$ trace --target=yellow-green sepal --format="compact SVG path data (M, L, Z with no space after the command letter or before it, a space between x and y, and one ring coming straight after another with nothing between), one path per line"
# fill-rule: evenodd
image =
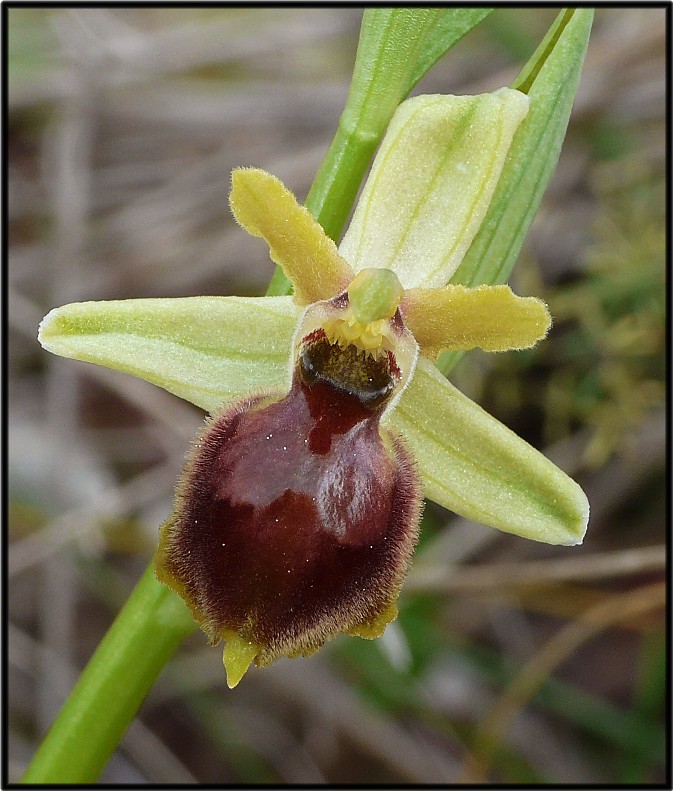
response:
M513 136L528 111L528 98L518 91L503 89L491 93L471 96L418 96L403 103L394 115L376 158L348 230L338 250L356 272L367 267L389 268L395 272L404 288L420 286L437 287L445 285L462 260L486 213L505 161Z
M449 383L431 363L421 357L418 361L415 374L388 420L395 429L403 435L418 463L426 497L467 518L515 535L551 544L574 545L581 543L587 527L589 504L580 486L545 457Z
M301 312L289 297L244 298L240 297L191 297L164 299L143 299L73 303L52 310L41 322L38 338L44 348L57 355L93 363L128 373L157 385L209 411L213 411L226 399L245 396L251 393L284 389L289 385L288 365L293 334Z

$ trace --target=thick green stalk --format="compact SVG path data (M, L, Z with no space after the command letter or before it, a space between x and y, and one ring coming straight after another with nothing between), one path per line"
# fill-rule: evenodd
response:
M151 563L89 662L33 759L21 782L33 784L53 783L70 785L95 782L162 669L185 637L197 627L180 598L157 580Z

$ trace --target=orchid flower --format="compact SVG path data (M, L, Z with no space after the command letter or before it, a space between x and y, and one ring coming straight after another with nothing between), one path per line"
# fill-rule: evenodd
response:
M155 569L160 580L181 595L213 644L225 639L224 660L229 686L235 686L252 663L263 666L282 656L309 655L338 633L375 639L396 615L396 604L416 543L424 496L469 519L524 538L561 545L581 544L588 520L588 502L580 487L551 462L455 388L433 364L440 351L480 348L491 352L528 348L544 337L552 323L545 304L535 298L515 296L506 285L469 287L449 284L483 221L516 130L528 111L528 96L510 88L476 96L419 96L400 104L382 143L350 225L338 247L278 179L259 169L234 170L229 205L242 228L268 242L271 257L294 285L293 297L204 297L76 303L52 310L41 323L39 340L48 351L135 374L211 412L193 446L178 485L173 513L161 529Z

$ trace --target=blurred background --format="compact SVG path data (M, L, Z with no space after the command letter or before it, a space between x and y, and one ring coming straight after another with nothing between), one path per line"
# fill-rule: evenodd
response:
M665 775L666 654L664 604L665 554L665 9L600 8L561 161L510 282L517 292L542 296L556 321L548 340L525 354L467 354L451 376L457 385L581 482L593 507L587 539L580 548L554 548L492 531L431 505L426 510L420 546L401 600L401 616L379 641L337 638L316 656L252 670L236 690L227 690L219 650L209 648L201 632L193 634L164 672L101 778L108 783L407 783L458 782L611 784L663 782ZM362 15L356 8L130 8L46 9L8 8L9 378L8 724L10 780L17 781L76 678L150 559L188 443L204 418L197 408L132 377L46 354L35 340L39 320L52 307L76 300L263 293L273 271L263 243L238 230L228 210L229 171L236 165L258 165L277 175L303 200L333 133L347 93ZM413 93L476 93L509 84L554 19L555 10L499 8L434 67Z

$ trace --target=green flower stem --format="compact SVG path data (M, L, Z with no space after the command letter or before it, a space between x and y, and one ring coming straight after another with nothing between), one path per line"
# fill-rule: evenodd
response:
M196 624L179 597L157 581L152 563L145 572L86 667L22 779L22 783L37 784L52 783L69 785L95 782L162 669L186 636L196 630Z
M358 190L380 139L379 133L372 134L359 128L349 132L344 126L340 125L317 174L306 200L306 206L318 220L329 237L337 241L341 235Z

